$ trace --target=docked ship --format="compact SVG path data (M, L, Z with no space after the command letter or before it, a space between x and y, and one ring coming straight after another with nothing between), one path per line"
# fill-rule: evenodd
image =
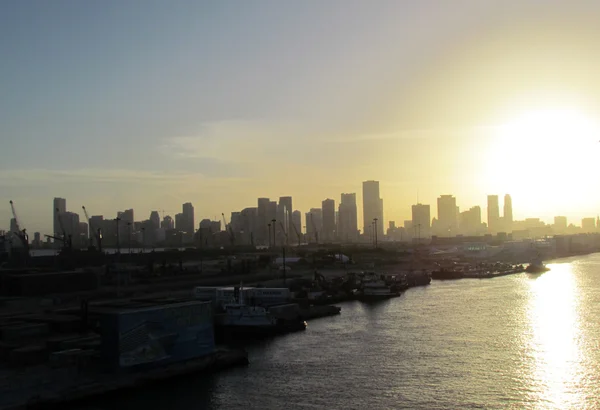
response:
M386 299L400 296L401 292L401 287L394 282L386 281L384 275L378 276L372 275L362 280L359 292L357 296L358 299L364 301L372 301Z
M224 313L215 316L215 328L217 335L224 338L241 337L268 336L303 330L306 329L306 323L301 317L298 311L298 305L292 304L274 307L270 309L260 306L254 306L245 304L243 297L243 290L239 291L239 300L223 305Z

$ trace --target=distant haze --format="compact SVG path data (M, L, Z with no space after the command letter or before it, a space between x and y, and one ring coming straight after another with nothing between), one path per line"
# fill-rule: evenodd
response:
M306 212L327 197L338 201L341 192L357 192L360 205L362 180L380 180L386 221L410 219L410 205L417 201L434 205L439 194L454 194L462 210L477 204L485 208L487 194L513 194L515 219L564 215L574 222L600 212L600 195L595 187L598 178L600 83L600 2L596 1L352 1L198 1L110 0L97 2L24 0L4 2L0 15L0 227L8 228L11 198L17 205L20 218L29 231L51 232L53 196L66 197L69 210L79 212L84 204L91 214L114 217L117 210L135 208L136 219L147 219L151 210L165 210L173 216L188 200L194 204L197 220L256 205L256 197L293 196L294 208ZM531 112L568 112L557 129L555 114L527 115Z

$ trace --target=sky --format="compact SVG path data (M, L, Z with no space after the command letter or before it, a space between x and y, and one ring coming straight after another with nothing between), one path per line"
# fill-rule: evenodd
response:
M461 209L485 205L486 195L512 193L515 219L538 216L550 222L554 215L567 215L573 222L600 213L600 195L592 191L600 172L594 161L599 149L600 73L600 1L444 0L401 1L313 0L198 1L108 0L102 2L9 0L0 5L0 228L7 228L11 215L8 200L14 200L21 223L30 231L51 232L53 197L66 197L68 210L80 213L83 204L90 213L114 217L118 210L134 208L139 221L157 209L174 216L188 200L194 204L198 220L256 205L256 197L294 196L294 208L306 212L327 197L338 201L341 192L357 192L360 208L362 180L380 180L386 221L410 219L410 205L417 201L434 205L439 194L454 194Z

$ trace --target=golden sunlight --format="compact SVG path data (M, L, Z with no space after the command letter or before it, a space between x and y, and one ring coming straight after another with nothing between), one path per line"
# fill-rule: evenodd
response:
M509 192L521 200L522 209L528 211L544 211L544 206L549 200L557 208L571 209L585 201L594 201L593 194L588 188L590 178L595 166L595 160L600 152L600 125L578 110L567 108L544 108L524 112L500 126L494 128L492 141L486 161L486 180L492 191Z

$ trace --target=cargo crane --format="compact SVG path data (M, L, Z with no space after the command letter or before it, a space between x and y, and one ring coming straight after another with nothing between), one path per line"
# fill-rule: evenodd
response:
M72 248L72 235L67 236L59 209L57 208L56 207L57 217L58 221L61 229L63 246L64 250L71 250Z
M295 232L298 239L298 246L302 245L301 244L301 236L297 228L293 222L292 221L292 225L293 227Z
M102 234L101 227L94 229L95 227L93 226L91 218L90 218L86 209L85 206L82 206L85 216L88 221L90 233L95 239L97 244L98 251L102 253ZM92 247L92 241L90 237L90 247Z
M286 241L286 245L290 246L289 245L289 240L287 232L286 232L283 224L280 220L279 222L281 229L281 230L285 237Z
M230 224L228 226L224 213L222 213L222 216L224 224L225 230L227 231L230 241L232 248L235 244L235 238L233 230Z
M20 224L13 201L10 199L10 204L13 217L15 221L15 225L16 229L15 233L19 239L23 246L26 261L29 257L29 245L28 236L25 229L21 229Z
M310 215L311 222L314 232L315 236L315 240L318 246L319 241L318 238L318 231L317 231L313 216L312 212Z

